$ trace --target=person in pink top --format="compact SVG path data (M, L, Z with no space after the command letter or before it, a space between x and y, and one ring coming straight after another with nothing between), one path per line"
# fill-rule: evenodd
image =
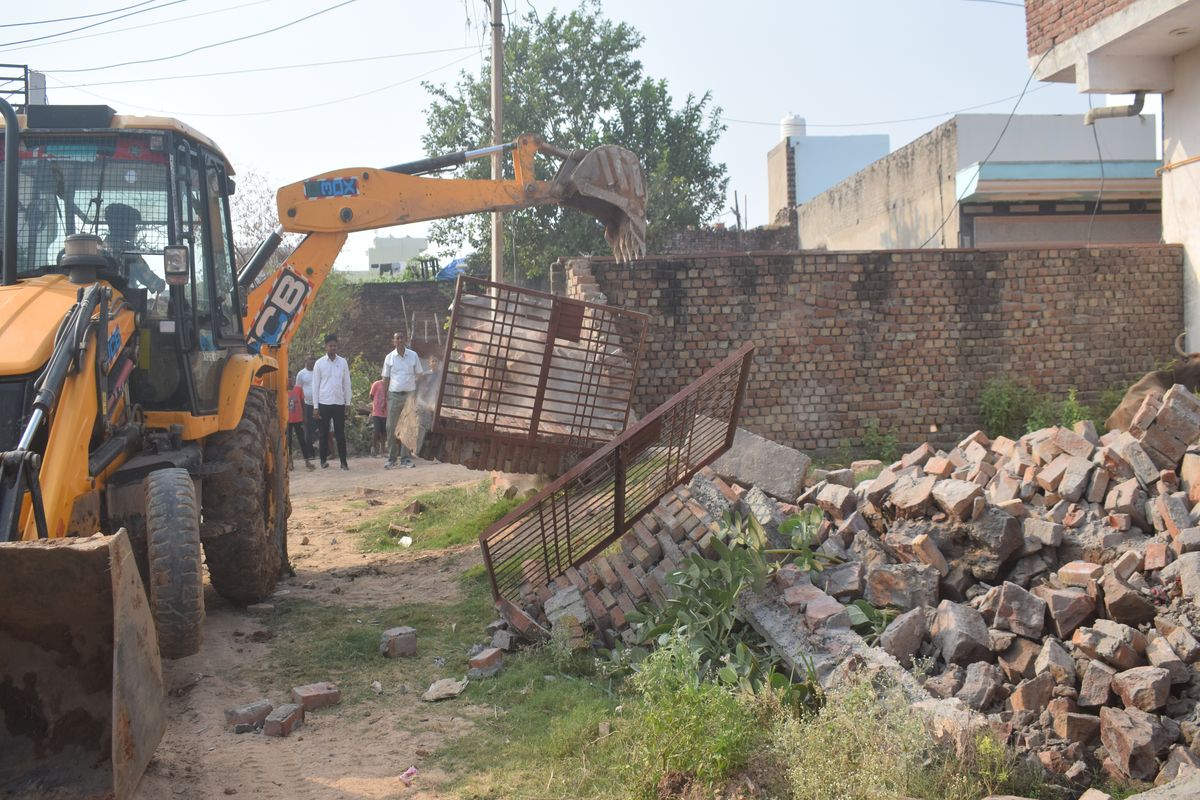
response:
M381 379L375 381L370 388L370 396L372 403L371 420L373 428L373 434L371 448L371 456L376 457L384 454L387 447L386 426L388 395L386 382Z
M293 378L289 378L288 409L288 438L289 470L293 466L293 438L298 439L307 469L314 470L312 447L304 422L304 396L302 387Z

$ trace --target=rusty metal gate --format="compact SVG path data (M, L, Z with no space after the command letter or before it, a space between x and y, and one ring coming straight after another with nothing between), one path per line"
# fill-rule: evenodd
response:
M732 444L755 348L748 343L682 391L488 529L479 537L494 596L517 604L573 567L604 551L673 488L724 453Z
M431 448L439 459L479 469L558 475L620 434L626 428L649 319L641 313L462 276L457 284L436 411L432 425Z

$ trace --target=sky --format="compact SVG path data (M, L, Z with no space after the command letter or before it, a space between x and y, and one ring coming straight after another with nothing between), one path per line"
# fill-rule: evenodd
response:
M460 70L477 72L488 55L489 8L484 0L45 0L6 14L0 26L0 61L45 72L50 103L106 103L121 113L175 116L217 140L237 172L260 172L276 186L335 169L383 166L420 158L429 96L420 82L453 83ZM893 151L961 110L1008 114L1029 81L1023 5L1015 0L799 0L601 0L605 16L631 25L646 37L639 55L649 76L665 80L675 100L709 92L727 127L712 155L728 167L731 208L735 191L750 226L767 223L767 153L779 140L779 120L788 113L805 117L809 135L888 133ZM1017 113L1084 113L1089 101L1072 86L1031 81ZM338 261L339 268L364 268L373 233L354 234ZM503 0L509 19L576 6L540 0ZM426 225L409 225L380 234L423 236ZM720 219L731 226L735 217L727 210Z

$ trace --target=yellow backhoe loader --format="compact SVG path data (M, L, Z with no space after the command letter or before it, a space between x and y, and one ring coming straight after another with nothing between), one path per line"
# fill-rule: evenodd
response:
M618 257L637 257L644 248L645 204L641 168L632 153L608 145L591 151L563 151L528 135L500 148L512 154L514 180L444 179L420 176L495 152L489 147L391 167L339 169L283 188L278 192L279 228L240 271L235 270L228 200L234 189L231 165L213 141L180 122L166 118L121 116L105 106L31 106L22 118L0 100L4 121L3 263L0 284L0 797L130 797L166 726L160 657L175 658L198 652L203 618L202 553L215 591L239 604L268 597L286 566L287 474L283 451L288 344L350 232L461 214L553 203L575 207L600 219ZM299 246L272 275L264 269L285 231L306 234ZM536 180L533 159L539 152L562 161L555 178Z

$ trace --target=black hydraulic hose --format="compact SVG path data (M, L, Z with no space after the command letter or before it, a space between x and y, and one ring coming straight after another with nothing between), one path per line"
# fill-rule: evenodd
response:
M279 225L258 247L250 259L237 276L238 284L244 289L248 289L264 268L271 257L275 253L282 241L283 228Z
M72 309L64 327L69 334L58 338L49 363L38 384L38 392L32 404L32 409L39 409L46 415L53 409L76 353L77 348L82 338L86 333L93 312L100 298L102 286L95 284L86 289L80 301Z
M3 260L0 272L0 285L14 285L17 279L17 227L20 129L15 111L7 101L0 97L0 113L5 121L5 160L4 171Z

